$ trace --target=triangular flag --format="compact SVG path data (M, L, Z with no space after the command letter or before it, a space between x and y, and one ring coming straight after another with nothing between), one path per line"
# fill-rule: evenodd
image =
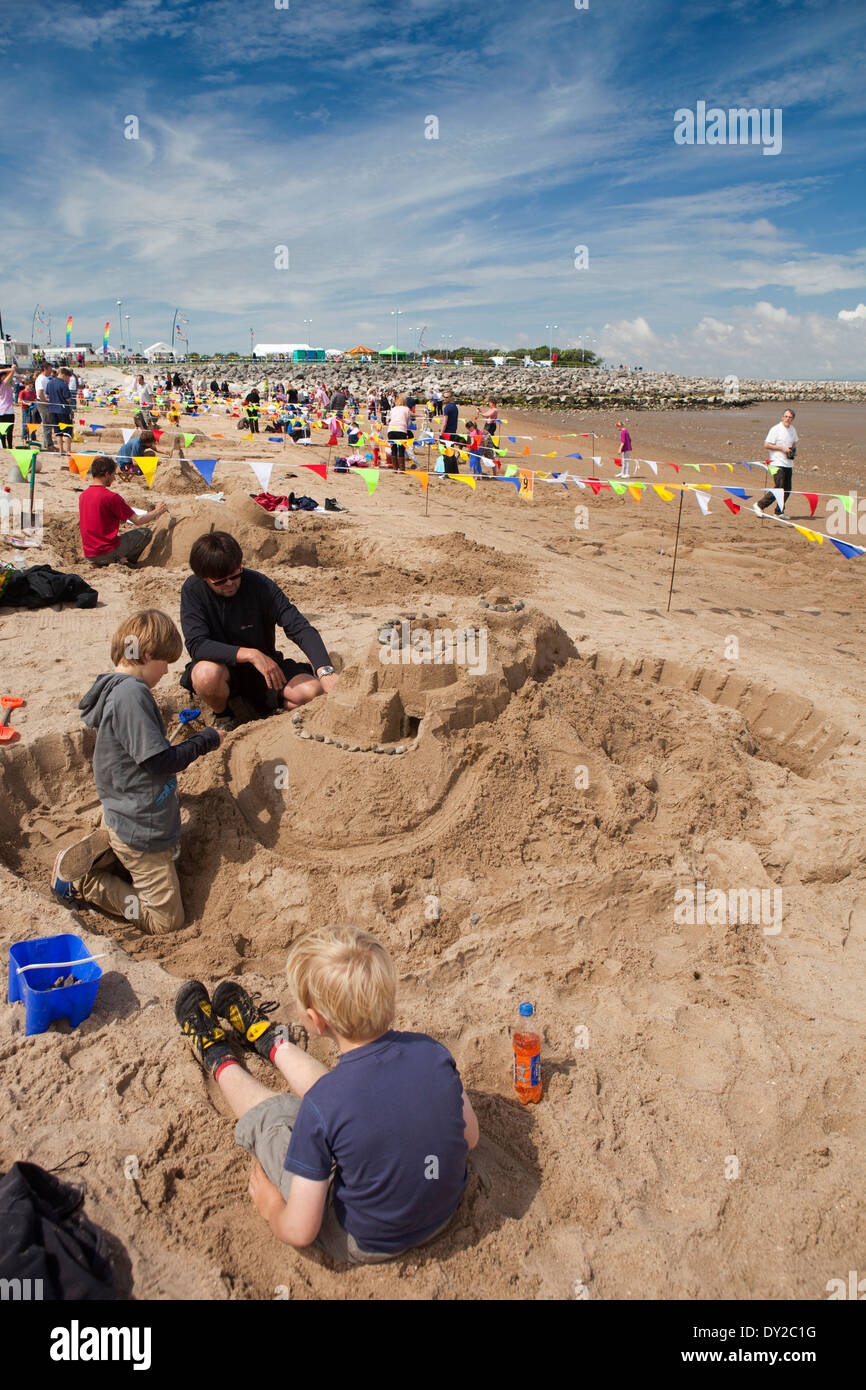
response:
M810 506L810 515L814 517L818 502L818 494L803 493L802 495L806 498Z
M531 451L528 443L521 452L522 455L529 455Z
M643 488L639 485L628 485L628 491L635 502L640 502L641 500Z
M416 470L407 470L406 475L417 478L421 484L422 489L426 490L429 485L429 477L428 473Z
M851 558L862 555L866 553L864 549L836 539L832 537L828 537L833 545L847 558Z
M835 495L837 499L842 502L846 512L850 514L852 507L852 499L851 495Z
M136 433L136 431L132 429L122 428L121 432L123 436L124 443L127 443Z
M7 421L0 424L0 433L5 433L13 428L14 421Z
M184 447L189 448L192 444L196 436L194 432L192 433L183 433Z
M70 471L77 471L81 477L85 477L93 462L95 455L90 455L70 454Z
M22 448L18 448L11 451L23 478L27 480L31 467L37 456L36 451Z
M37 432L40 427L39 423L27 423L27 430L30 435L32 435Z
M513 476L507 477L498 477L494 478L494 481L499 482L511 483L515 485L519 492L521 484L519 477Z
M710 503L711 498L694 489L693 494L703 514L708 515Z
M143 456L135 456L133 460L138 466L145 478L148 487L152 487L154 478L158 464L158 459L152 455L145 455Z
M677 472L679 472L679 465L671 462L666 462L666 466L673 468Z
M743 489L732 487L726 485L726 490L735 496L745 500L747 500L752 496Z
M780 488L770 488L769 490L772 494L780 511L784 509L784 490Z
M794 524L794 528L806 538L819 544L823 544L823 535L819 533L798 525Z
M188 460L204 479L209 487L211 484L218 459L190 459Z
M449 478L460 481L470 486L471 488L475 489L476 485L476 478L459 474L450 474Z
M358 467L354 471L365 479L368 489L368 495L372 495L378 485L380 474L378 469L372 468L362 468Z
M663 485L653 485L653 489L658 495L658 496L664 500L672 500L674 494Z
M327 443L329 447L336 445L338 442L337 434L332 432L329 437Z
M267 492L271 475L274 465L270 460L260 461L252 461L246 460L247 464L252 470L258 481L263 492Z
M573 453L566 456L567 458L582 460L582 455L579 453Z
M163 431L159 429L154 428L152 431L157 442L158 442L162 435ZM83 423L83 421L79 423Z
M510 478L517 476L519 471L516 465L512 464L506 465L505 476Z
M724 503L731 511L735 515L739 513L741 509L739 504L735 503L729 498L725 498Z
M626 491L626 485L620 481L616 480L611 480L610 486L612 491L618 495L624 495Z
M323 480L327 480L327 468L325 463L314 463L312 464L302 464L301 466L310 470L318 474Z
M658 476L658 466L656 462L649 460L638 460L638 462L643 462L652 469L654 475Z

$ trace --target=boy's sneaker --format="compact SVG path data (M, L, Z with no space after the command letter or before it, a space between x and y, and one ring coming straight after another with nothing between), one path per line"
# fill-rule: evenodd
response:
M235 981L226 980L220 983L214 992L213 1005L215 1012L230 1023L239 1041L267 1060L271 1060L273 1051L277 1043L283 1040L291 1041L306 1050L308 1042L307 1030L301 1025L272 1024L268 1016L277 1006L276 1002L258 1003L259 993L251 994Z
M234 731L239 725L239 721L233 717L229 710L227 710L214 717L212 726L219 731L226 733Z
M96 829L59 852L55 859L52 877L52 889L56 880L72 883L83 878L93 865L110 847L108 831L104 825L99 825Z
M53 868L51 879L51 888L54 895L63 906L72 911L85 909L90 906L83 897L76 887L73 881L61 878L58 873L58 861L61 855L58 855Z
M194 1051L204 1067L216 1079L222 1066L236 1060L227 1040L225 1032L215 1020L212 1004L206 989L200 981L190 980L181 987L176 996L174 1008L176 1017L182 1031L190 1040Z

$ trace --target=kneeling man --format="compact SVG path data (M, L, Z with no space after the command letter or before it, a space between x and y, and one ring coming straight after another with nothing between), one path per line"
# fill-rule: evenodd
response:
M251 718L260 718L279 708L294 709L321 694L329 692L337 678L321 637L273 581L260 572L244 568L242 550L236 539L226 532L214 531L197 538L190 551L191 574L181 590L181 628L191 659L180 681L213 709L217 729L228 730ZM309 660L305 663L289 660L275 649L275 629L278 624Z

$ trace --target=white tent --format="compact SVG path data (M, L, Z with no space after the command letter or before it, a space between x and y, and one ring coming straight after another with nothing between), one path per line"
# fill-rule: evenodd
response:
M294 351L310 351L309 345L305 343L286 343L282 344L256 344L254 350L256 357L287 357L291 358Z
M163 342L156 342L144 350L144 356L149 362L155 360L169 360L178 361L179 354L167 343Z

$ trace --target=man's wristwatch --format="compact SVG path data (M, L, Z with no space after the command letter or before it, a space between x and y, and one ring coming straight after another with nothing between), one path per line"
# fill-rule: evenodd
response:
M317 676L320 677L328 675L335 674L335 668L331 665L325 665L317 669Z

